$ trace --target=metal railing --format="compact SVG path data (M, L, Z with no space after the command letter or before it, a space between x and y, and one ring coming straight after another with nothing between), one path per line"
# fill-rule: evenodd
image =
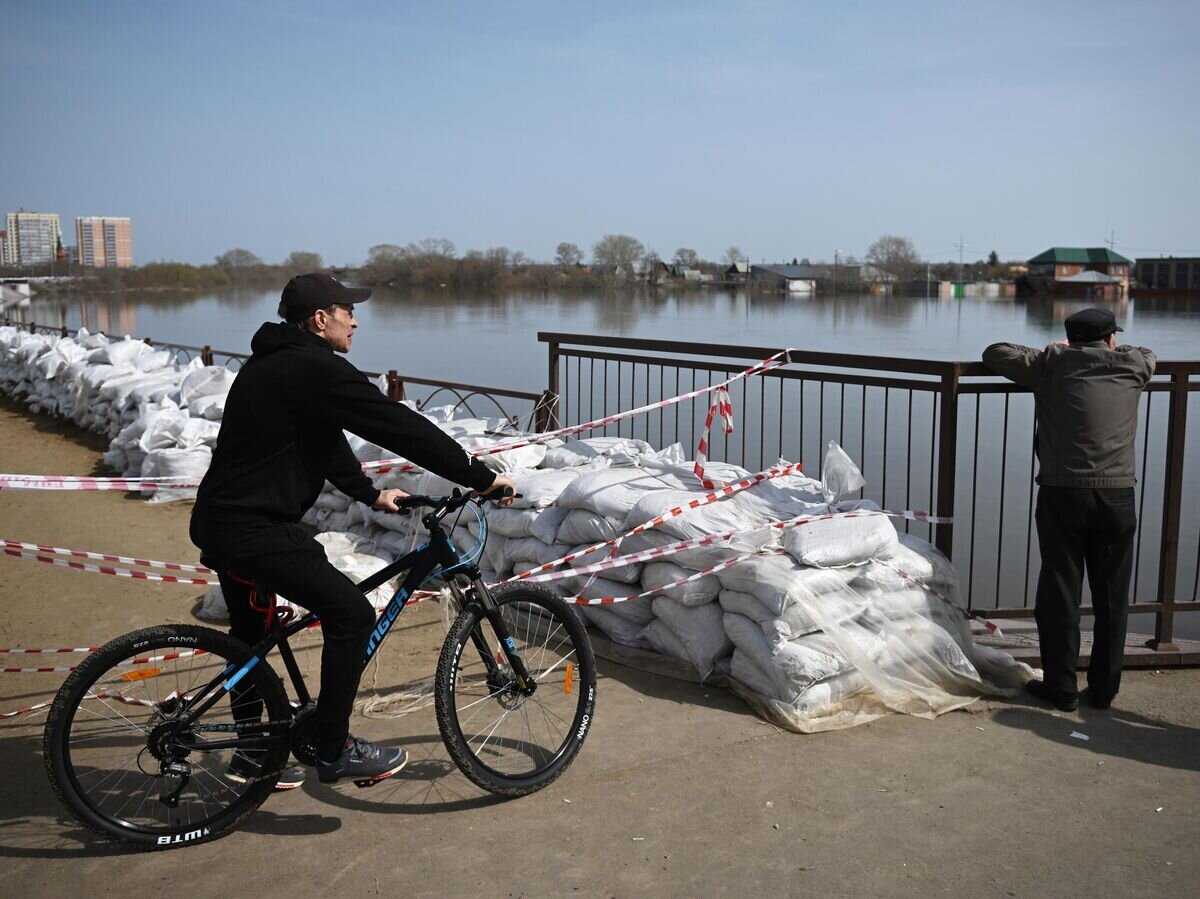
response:
M826 441L835 439L858 461L868 484L860 494L887 508L924 509L955 519L953 524L929 525L905 521L902 529L930 540L956 563L967 608L989 618L1031 617L1038 559L1034 525L1033 394L992 374L981 363L903 359L835 353L792 352L791 365L730 385L736 423L733 435L711 434L709 457L760 471L780 458L804 462L809 475L818 479ZM1139 521L1131 612L1156 615L1153 648L1173 652L1174 613L1200 609L1200 502L1184 503L1185 495L1200 500L1200 427L1187 431L1189 405L1194 421L1200 413L1200 361L1162 361L1141 400L1138 428L1139 473L1138 496ZM538 338L548 346L548 392L558 399L552 410L554 423L577 424L715 384L778 352L779 347L738 346L544 332ZM659 447L679 441L691 455L712 397L707 395L602 428L597 433L641 438Z

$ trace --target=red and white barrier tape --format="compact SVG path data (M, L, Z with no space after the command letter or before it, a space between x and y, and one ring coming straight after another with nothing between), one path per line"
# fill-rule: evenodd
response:
M712 425L715 416L719 409L722 421L723 431L727 435L733 433L734 427L733 423L732 404L727 389L721 386L716 392L714 399L707 413L704 429L699 440L695 454L694 473L704 488L712 490L719 484L706 477L705 471ZM719 482L722 486L725 482Z
M99 647L81 647L77 648L0 648L0 654L54 654L77 653L89 653L98 651Z
M474 457L496 454L510 450L522 448L585 432L688 400L706 394L715 392L717 396L709 411L706 433L702 439L705 455L707 451L707 430L719 410L728 432L732 430L732 409L727 388L731 383L789 364L791 350L783 350L720 383L584 423L510 441L502 441L483 447L473 448L467 452ZM395 463L389 460L363 463L362 468L369 473L383 473L418 469L411 463ZM712 489L714 484L705 480L703 463L697 455L697 476L707 489Z
M53 700L49 700L31 706L6 712L0 713L0 720L11 718L31 713L45 709L52 705Z
M651 590L631 595L616 597L585 598L577 596L564 598L565 603L587 605L613 604L662 594L667 591L698 580L709 574L723 570L752 557L766 555L781 554L783 550L755 550L722 561L710 567Z
M737 538L770 530L783 530L818 521L877 516L904 517L902 513L893 513L885 511L864 510L801 516L791 519L765 523L685 540L624 555L608 558L599 562L557 572L547 571L562 562L553 562L514 576L508 580L527 580L531 582L545 582L622 567L627 565L659 558L692 549L728 542ZM627 534L564 558L573 559L637 533L636 529Z
M66 548L7 540L0 540L4 548L30 551L119 563L161 570L189 572L208 574L215 573L205 566L152 560L147 560L124 556L83 551Z
M992 621L958 605L949 597L932 587L929 583L918 577L909 573L890 561L875 559L877 563L889 569L934 596L940 599L964 615L968 620L980 622L989 633L998 636L1003 636L999 627Z
M175 478L166 477L129 479L125 478L105 478L74 476L51 476L8 474L0 474L0 489L102 491L108 490L133 491L150 491L167 488L196 488L199 484L199 479Z
M505 579L501 584L528 578L532 575L551 570L561 565L592 553L607 546L617 546L625 539L652 529L671 519L682 515L689 511L712 503L768 480L801 471L801 463L784 463L703 496L665 512L619 536L599 543L537 567Z
M5 555L37 561L43 563L76 570L149 581L204 586L209 586L219 582L214 578L189 578L155 574L132 569L97 565L50 557L33 553L6 548L2 551Z
M124 667L141 664L150 664L208 654L206 650L187 650L182 652L165 653L161 655L129 659L116 663L120 667ZM63 673L75 670L77 666L67 666L65 667L10 667L0 668L0 673ZM17 650L17 652L87 652L92 650Z

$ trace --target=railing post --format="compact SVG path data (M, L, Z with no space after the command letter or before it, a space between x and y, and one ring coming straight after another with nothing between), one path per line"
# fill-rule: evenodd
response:
M213 352L211 346L207 345L204 345L201 350L201 361L204 366L213 366Z
M388 371L387 376L387 395L389 399L395 402L402 402L405 398L405 394L403 381L400 378L397 371L393 369Z
M556 428L558 424L555 408L558 399L548 391L544 391L537 401L534 416L536 432L543 433Z
M64 338L68 337L69 333L68 329L64 323L60 329L60 336Z
M951 369L941 375L940 400L940 419L938 441L938 467L936 513L939 517L953 518L955 507L957 440L957 414L959 375L959 364L952 364ZM953 524L936 524L934 543L952 561L953 537Z
M1189 377L1188 372L1176 372L1171 375L1170 401L1168 413L1167 448L1158 590L1158 601L1163 608L1156 615L1155 637L1147 642L1147 646L1157 651L1168 652L1179 651L1173 640L1173 628L1180 529L1181 499L1183 492L1184 459Z
M551 340L547 342L548 354L548 366L547 387L543 397L547 428L539 427L539 431L546 430L559 424L559 342Z

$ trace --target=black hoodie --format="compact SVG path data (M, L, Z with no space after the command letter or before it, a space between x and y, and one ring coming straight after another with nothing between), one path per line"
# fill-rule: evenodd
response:
M479 491L490 487L496 475L479 461L470 459L456 441L423 416L389 399L357 369L319 336L282 323L264 323L252 339L252 356L239 371L226 400L222 423L210 466L199 488L194 516L224 512L244 513L277 521L297 521L316 500L326 480L351 497L369 505L379 496L346 441L344 429L455 482Z

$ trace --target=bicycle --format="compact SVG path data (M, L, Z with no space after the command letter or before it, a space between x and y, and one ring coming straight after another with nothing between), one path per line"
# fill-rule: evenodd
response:
M276 607L266 585L256 585L257 597L269 596L267 635L252 648L214 629L192 625L160 625L118 636L85 659L60 687L50 710L43 741L46 768L54 790L71 815L101 836L150 849L198 844L229 833L265 801L290 754L309 766L316 763L315 706L287 639L318 621L315 612L291 620L291 609ZM411 496L400 499L401 508L428 508L421 520L430 540L358 584L365 594L407 570L403 582L378 617L362 664L369 664L414 593L431 580L442 580L460 609L441 647L434 683L436 717L442 740L459 770L482 790L512 798L535 792L558 778L578 754L594 717L596 678L594 658L582 621L566 603L543 587L514 584L488 589L476 564L487 538L486 521L476 497L456 491L449 497ZM458 551L443 528L443 519L470 504L480 520L478 542L467 553ZM235 751L257 763L257 775L236 783L223 777ZM265 659L277 647L296 699L289 700L279 673Z

